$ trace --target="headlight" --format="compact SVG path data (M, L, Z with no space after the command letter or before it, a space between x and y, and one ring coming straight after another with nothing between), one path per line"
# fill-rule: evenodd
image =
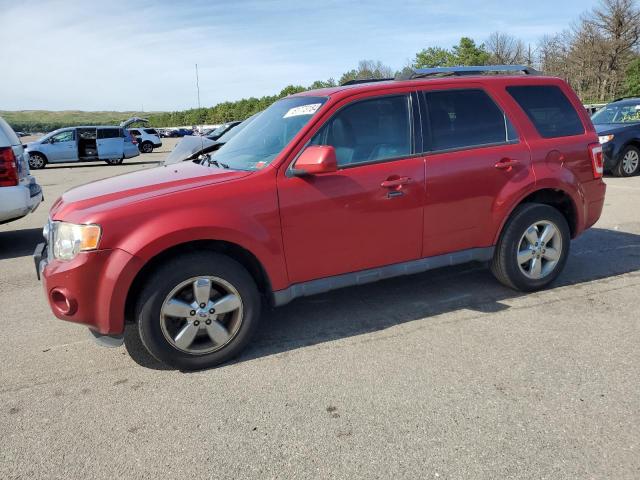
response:
M604 144L614 139L614 135L602 135L604 136L599 136L599 140L600 144Z
M101 227L98 225L80 225L56 221L51 223L52 249L53 257L60 260L70 260L76 257L79 252L93 250L97 249L101 235Z

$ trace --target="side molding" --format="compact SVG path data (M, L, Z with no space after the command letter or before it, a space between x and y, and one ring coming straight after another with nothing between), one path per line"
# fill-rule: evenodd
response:
M280 306L285 305L296 298L315 295L337 289L376 282L382 280L395 277L420 273L442 267L456 265L474 261L488 261L493 257L494 247L487 247L483 248L475 248L447 254L424 258L417 260L406 262L370 269L294 284L287 288L273 293L274 306Z

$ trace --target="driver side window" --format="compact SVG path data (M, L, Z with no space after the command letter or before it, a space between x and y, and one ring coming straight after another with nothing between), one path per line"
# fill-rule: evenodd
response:
M73 130L69 130L71 131L67 131L59 133L51 137L51 143L56 143L72 141L74 140L74 134Z
M367 163L411 156L411 133L408 95L398 95L354 102L336 113L321 129L311 141L311 145L326 145L335 147L338 166L345 166L363 163Z

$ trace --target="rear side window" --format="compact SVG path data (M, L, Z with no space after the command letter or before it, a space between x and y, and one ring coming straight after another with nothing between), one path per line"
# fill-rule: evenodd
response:
M427 145L428 149L433 151L457 149L499 144L517 140L517 134L505 114L483 90L449 90L449 91L424 92L427 108L427 114L429 128L426 137L431 146Z
M515 86L507 87L508 92L523 109L536 128L539 134L545 138L553 138L584 134L584 127L577 112L560 88L556 86L546 85L548 86Z
M335 147L338 166L344 166L352 164L373 162L388 159L405 157L411 155L411 134L408 95L383 97L369 100L358 101L344 108L328 121L312 140L310 144L319 145L329 145Z
M117 138L121 137L121 133L120 129L116 128L106 128L104 129L98 129L98 139L102 139Z
M157 135L157 131L154 129L144 129L144 130L147 134L156 135Z

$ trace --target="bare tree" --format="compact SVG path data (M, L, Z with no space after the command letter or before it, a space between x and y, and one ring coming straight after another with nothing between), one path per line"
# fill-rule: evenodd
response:
M496 31L491 34L485 43L485 47L490 55L490 62L496 64L519 64L526 63L525 60L527 54L527 50L523 42L519 39L508 34Z

